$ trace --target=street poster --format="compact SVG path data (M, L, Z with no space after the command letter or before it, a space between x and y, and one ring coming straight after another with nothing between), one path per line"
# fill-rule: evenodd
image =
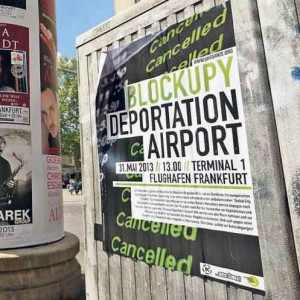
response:
M41 98L42 142L42 150L44 165L44 172L46 179L46 186L48 203L48 221L54 228L57 226L61 229L63 225L62 183L62 160L60 154L60 130L59 105L57 95L57 73L56 69L57 53L56 21L55 4L55 0L39 0L39 7L40 41L40 63L41 85Z
M29 124L30 120L30 111L29 78L28 62L29 54L29 32L28 28L22 26L4 23L0 23L0 92L0 122L22 124Z
M58 107L56 73L56 51L55 0L36 1L29 3L24 0L0 0L0 13L1 17L0 30L0 238L0 249L15 248L43 244L59 240L64 236L63 224L62 195L62 174L59 137L59 111Z
M238 60L238 52L235 42L232 11L229 0L225 5L217 6L206 12L194 15L158 33L144 37L123 48L112 50L102 54L99 64L101 71L96 99L96 124L97 130L102 210L104 218L104 249L109 252L144 262L151 266L159 266L172 271L180 271L187 275L203 276L264 292L264 282L254 201L252 180L247 141L247 136Z
M16 226L7 226L12 225L32 224L32 179L31 175L32 171L31 144L31 139L30 132L22 129L4 129L0 128L0 167L1 171L0 178L0 234L1 238L6 233L1 231L3 225L10 234L16 231Z
M40 67L41 71L41 101L42 125L43 153L47 155L59 155L60 151L60 141L59 133L60 129L59 124L59 111L57 95L57 85L56 68L57 50L55 14L55 8L54 1L42 0L40 3L40 59L41 63Z

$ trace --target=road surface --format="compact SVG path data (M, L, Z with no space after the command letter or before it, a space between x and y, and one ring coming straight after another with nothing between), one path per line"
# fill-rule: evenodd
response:
M83 201L81 195L70 195L69 190L63 189L64 211L64 221L65 231L71 232L79 238L80 242L80 253L76 256L81 266L82 274L84 274L84 230L83 206ZM84 290L82 296L80 300L85 299L84 294Z

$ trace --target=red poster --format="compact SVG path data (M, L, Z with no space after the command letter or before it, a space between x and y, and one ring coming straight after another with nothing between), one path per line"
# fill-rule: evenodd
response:
M51 0L40 0L40 43L41 73L41 88L42 96L41 94L42 117L42 143L43 145L42 150L43 154L54 155L60 155L60 138L59 111L57 95L57 86L56 65L57 51L55 17L55 1Z
M56 18L55 7L55 1L53 0L40 0L40 10L41 14L48 17L49 18L51 18L54 23Z
M29 32L28 28L21 26L3 23L0 23L0 123L29 124L30 120L30 107L29 84Z

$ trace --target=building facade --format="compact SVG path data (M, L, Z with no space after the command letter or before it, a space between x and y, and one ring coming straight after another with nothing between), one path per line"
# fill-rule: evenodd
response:
M129 8L135 4L141 1L142 0L115 0L114 3L115 13L117 14Z

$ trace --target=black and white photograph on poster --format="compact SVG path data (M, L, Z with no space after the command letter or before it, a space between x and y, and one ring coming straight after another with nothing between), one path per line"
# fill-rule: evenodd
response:
M0 23L0 31L1 35L0 42L0 123L29 124L30 120L30 109L29 76L29 31L27 27L12 24Z
M26 9L26 0L0 0L0 5L11 7L19 8L23 9Z
M21 129L0 129L0 226L28 224L32 223L32 178L31 155L31 137L29 132Z
M15 51L0 49L0 92L15 93L27 93L28 91L27 64L27 57L25 51Z

